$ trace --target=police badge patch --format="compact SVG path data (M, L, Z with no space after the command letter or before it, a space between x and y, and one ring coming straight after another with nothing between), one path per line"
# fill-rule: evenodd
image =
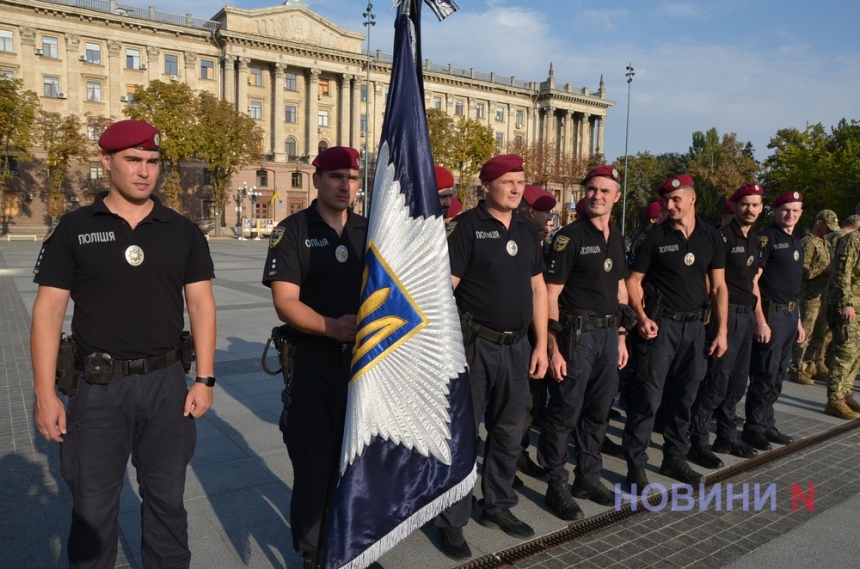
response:
M799 261L800 257L800 255L799 251L795 250L793 256L793 257L795 261Z
M450 222L449 222L446 228L446 238L451 236L457 225L457 221L452 221Z
M570 241L569 237L558 235L555 239L553 243L553 248L556 252L560 252L564 250Z
M270 248L273 248L280 242L283 237L285 230L284 226L276 226L273 230L270 236L269 243Z
M60 220L57 220L49 229L45 236L43 240L43 242L45 242L49 241L54 234L56 230L60 223Z

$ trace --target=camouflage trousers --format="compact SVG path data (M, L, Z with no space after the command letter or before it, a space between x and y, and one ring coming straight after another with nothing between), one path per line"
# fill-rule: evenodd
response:
M823 296L819 296L802 300L800 306L800 312L802 325L806 333L805 341L795 346L793 356L793 366L800 371L804 363L824 360L825 347L831 340L831 336L827 321L827 312L822 305Z
M838 333L834 330L833 339L831 346L834 358L830 370L827 389L828 396L851 395L857 374L860 373L860 319L854 322L842 327L843 332Z

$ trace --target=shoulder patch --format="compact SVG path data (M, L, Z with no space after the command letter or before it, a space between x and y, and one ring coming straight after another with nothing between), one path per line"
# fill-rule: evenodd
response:
M566 236L558 235L555 239L553 243L553 249L557 252L562 252L567 246L570 240L570 238Z
M270 248L274 248L280 242L284 235L285 229L283 226L276 226L272 231L270 236L269 243Z
M760 248L765 249L768 243L768 237L765 235L759 235Z
M456 228L458 223L456 221L453 221L449 222L446 228L446 238L450 237Z
M57 220L50 228L46 234L43 240L43 242L45 242L49 241L54 234L56 230L60 223L60 220Z
M727 243L727 237L725 235L721 234L723 242L726 243Z

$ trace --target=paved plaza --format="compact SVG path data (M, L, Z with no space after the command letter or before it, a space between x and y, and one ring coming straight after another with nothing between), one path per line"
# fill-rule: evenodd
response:
M210 245L217 273L214 288L218 311L215 404L198 422L198 446L189 467L185 501L189 517L193 568L301 567L301 560L292 550L288 516L292 479L290 463L277 424L281 408L282 377L265 375L259 363L266 339L276 322L269 290L260 284L266 241L211 240ZM644 512L576 541L516 562L518 568L602 567L727 567L740 568L860 567L860 474L860 428L845 432L729 480L734 486L777 484L776 510L745 511L737 504L734 509ZM33 400L29 345L30 313L36 292L31 276L40 243L0 241L0 532L0 569L66 567L65 541L69 525L71 495L59 475L58 449L35 431L32 416ZM815 435L846 423L824 415L825 387L789 383L776 407L780 430L801 438ZM379 560L386 569L448 568L456 565L439 552L437 533L427 526L416 532ZM130 464L120 510L120 553L116 567L139 568L140 517L134 470ZM521 475L525 482L516 512L542 536L567 527L543 505L544 482ZM465 531L476 559L517 546L522 542L471 521ZM792 508L792 483L805 489L815 484L815 509ZM655 434L649 466L650 481L670 486L672 482L658 474L662 438ZM611 485L622 482L626 468L621 458L605 457L605 479ZM595 517L612 509L580 500L587 517ZM609 433L618 443L624 423L612 420ZM741 461L733 457L723 457L727 468ZM148 298L128 298L129 302L150 302ZM63 330L69 331L71 307Z

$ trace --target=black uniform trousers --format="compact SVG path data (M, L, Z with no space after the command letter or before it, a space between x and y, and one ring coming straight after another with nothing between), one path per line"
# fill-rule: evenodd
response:
M320 530L333 454L341 446L343 402L348 388L350 360L350 352L324 352L299 349L294 356L290 389L291 404L283 409L280 425L293 469L294 479L291 495L290 516L294 549L302 556L313 556L317 550Z
M187 466L193 454L196 442L196 425L193 418L183 416L187 390L184 371L179 361L171 366L142 375L114 376L109 385L89 385L79 372L79 391L69 399L67 432L60 446L61 474L69 486L73 497L72 520L68 544L68 554L71 568L113 568L116 562L118 539L117 517L129 454L136 469L141 501L141 555L144 568L189 568L191 555L188 546L187 515L183 502Z
M745 429L762 432L775 426L774 413L774 405L781 393L783 382L790 369L793 351L798 335L799 310L796 306L794 310L772 309L767 313L768 324L771 330L771 337L768 343L753 342L750 369L750 381L745 404Z
M547 420L541 432L538 448L539 463L547 470L547 476L550 481L567 481L568 440L570 432L574 431L576 447L575 476L593 483L599 479L602 463L600 449L606 433L611 405L618 388L618 334L615 327L583 332L577 347L589 353L594 359L593 363L578 350L567 364L567 374L562 382L550 381L550 400Z
M700 387L691 415L690 432L690 443L704 446L709 444L709 427L712 416L717 420L717 438L732 440L736 438L735 414L737 405L746 391L755 321L753 312L737 312L729 310L727 326L728 334L728 348L721 358L709 357L706 375ZM706 343L712 342L717 330L716 323L710 323L706 333Z
M691 408L695 400L698 388L705 371L704 351L705 329L701 321L683 323L664 317L657 320L659 329L658 336L650 341L639 337L635 343L638 361L636 377L631 391L633 396L628 406L628 420L625 427L623 442L625 456L629 466L644 466L648 461L647 453L656 413L662 401L665 401L664 438L663 453L685 457L689 449L687 433L689 426Z
M481 486L483 495L483 509L492 513L514 507L518 502L518 495L513 489L513 483L516 472L516 462L522 451L520 443L527 399L529 391L528 376L531 348L525 337L513 345L502 345L477 337L474 343L466 349L476 430L477 433L483 416L487 433L484 451ZM468 522L472 508L472 492L438 515L433 522L436 527L464 527Z
M538 379L534 379L528 378L529 392L526 404L526 412L523 425L521 444L523 454L527 453L528 448L530 445L530 432L532 427L547 407L548 385L555 380L548 373L544 378Z

